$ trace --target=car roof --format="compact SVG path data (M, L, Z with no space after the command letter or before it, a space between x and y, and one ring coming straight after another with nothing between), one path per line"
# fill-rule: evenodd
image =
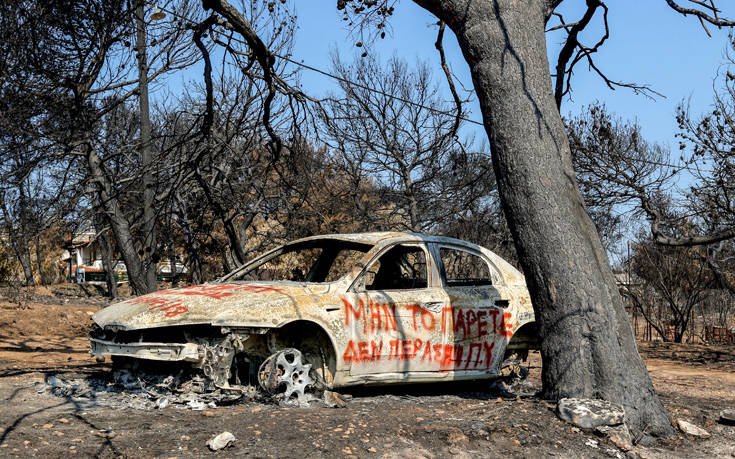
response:
M341 240L374 245L398 242L413 242L411 241L435 242L462 245L479 249L480 247L475 244L455 238L437 236L414 232L367 232L363 233L330 234L311 236L293 241L293 243L325 239L330 240Z

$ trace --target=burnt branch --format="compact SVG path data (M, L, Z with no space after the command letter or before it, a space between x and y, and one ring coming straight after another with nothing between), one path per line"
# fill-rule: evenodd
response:
M618 88L627 88L632 90L636 93L651 98L655 96L666 97L646 85L617 81L610 78L598 68L592 57L610 37L610 30L608 20L608 9L605 3L599 0L587 0L587 9L581 20L571 23L566 23L562 15L555 12L551 14L559 19L562 24L547 29L547 32L563 29L567 32L567 39L558 56L555 74L555 87L554 94L558 109L560 108L563 97L571 91L571 76L576 65L581 61L586 60L588 64L588 68L597 74L612 91ZM601 38L591 47L586 46L579 41L578 36L589 24L600 7L603 11L603 22L604 32Z
M581 46L578 40L578 34L585 29L602 3L597 0L587 0L587 9L582 19L575 23L567 25L562 22L562 24L550 30L555 30L561 27L565 28L568 32L567 40L559 54L556 67L555 97L557 108L561 107L562 97L569 91L568 80L566 92L564 86L564 76L567 72L567 65L572 57L576 48ZM606 31L605 38L609 35L608 31L606 26Z
M207 138L211 136L211 131L214 118L213 86L212 79L212 68L210 54L206 47L201 40L203 34L217 22L217 17L212 15L194 28L193 39L196 45L200 51L204 60L204 76L206 92L206 107L201 128L201 133Z
M718 14L720 11L715 5L713 0L708 3L703 1L695 0L689 0L690 3L693 3L704 9L689 8L681 6L673 0L666 0L667 4L675 11L685 16L690 15L697 17L700 21L707 34L710 35L704 23L706 22L718 27L730 27L735 26L735 21L719 17Z
M246 41L263 71L263 78L268 87L268 91L263 106L263 124L271 140L269 147L275 159L280 156L282 141L271 124L272 103L277 93L274 81L273 67L275 60L274 56L257 34L251 25L238 10L225 0L203 0L202 5L205 10L211 9L218 13L226 19L231 27L241 35Z
M435 46L440 55L441 65L446 78L456 106L456 114L454 123L451 132L452 137L456 136L463 115L462 108L462 102L456 90L452 76L446 60L443 44L443 39L445 28L445 24L443 21L439 21L439 29Z

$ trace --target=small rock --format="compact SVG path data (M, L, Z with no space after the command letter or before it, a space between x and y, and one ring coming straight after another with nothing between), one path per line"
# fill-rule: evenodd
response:
M108 430L102 430L95 432L95 435L103 438L107 438L110 439L115 437L116 433L112 431Z
M619 425L623 423L625 418L625 413L622 407L604 400L590 399L565 398L558 401L556 413L559 418L582 428L591 429L605 425Z
M702 438L709 438L711 435L705 430L693 424L686 421L680 419L677 422L679 429L683 432L689 435Z
M69 423L69 420L65 418L61 418L57 420L59 421L58 422L65 424Z
M345 399L338 393L330 391L324 391L324 402L328 407L337 408L341 408L346 407L347 404Z
M735 425L735 409L725 409L720 412L720 415L719 422L723 424L731 425Z
M45 429L49 429L53 428L53 424L48 423L50 424L45 424L41 427Z
M622 451L628 451L633 450L632 439L626 426L623 424L618 426L600 426L595 429L598 433L608 438L608 440Z
M169 406L170 402L168 398L166 397L161 397L156 400L156 407L159 409L164 409Z
M231 433L227 431L222 433L209 440L206 444L212 451L216 451L225 448L232 443L236 441L235 436Z
M216 414L212 411L206 410L208 411L203 411L202 415L206 417L214 417L215 415Z
M598 448L598 443L597 441L592 439L588 439L585 443L586 446L589 446L594 448Z

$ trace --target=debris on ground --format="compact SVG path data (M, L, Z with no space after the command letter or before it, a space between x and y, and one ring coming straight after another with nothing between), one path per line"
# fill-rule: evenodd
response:
M236 441L236 437L230 432L226 431L209 440L206 444L213 451L221 450L225 448Z
M582 428L589 429L593 429L600 426L610 426L619 425L623 423L625 419L625 413L622 407L616 404L603 400L595 399L565 398L558 401L556 413L559 418Z
M65 398L81 406L103 406L114 407L125 406L140 410L162 410L174 406L178 409L185 409L199 411L242 402L275 402L281 405L306 407L313 402L320 402L329 407L345 407L350 396L325 389L317 390L313 387L309 387L309 393L302 390L293 393L294 397L285 397L284 393L270 394L253 385L240 386L230 389L217 387L211 380L196 370L182 370L174 375L161 375L124 369L105 374L100 374L84 378L63 379L54 375L47 376L45 382L36 384L37 393L50 393L58 397Z
M328 407L337 408L343 408L347 406L347 399L341 394L327 390L324 390L324 402Z
M719 422L723 424L730 425L735 425L735 409L726 409L719 412Z
M701 438L709 438L711 435L705 430L689 422L680 419L676 421L680 430L686 434Z
M260 401L264 398L256 388L250 387L240 391L230 391L217 388L207 382L206 378L200 374L181 372L175 376L137 375L128 370L114 371L111 379L101 375L84 378L63 379L53 375L47 376L44 383L36 383L36 392L41 393L47 392L59 397L65 398L81 406L105 406L112 407L125 406L140 410L163 410L174 404L179 409L202 410L219 406L232 404L238 401Z

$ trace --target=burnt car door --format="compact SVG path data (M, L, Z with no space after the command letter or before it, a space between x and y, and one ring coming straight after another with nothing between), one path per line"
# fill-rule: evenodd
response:
M435 244L431 248L439 262L440 274L444 288L449 298L449 311L444 320L452 324L445 326L449 335L448 341L452 343L454 354L449 365L444 370L459 372L495 372L500 362L506 345L510 315L507 298L503 298L502 278L498 269L480 252L468 247L443 244Z
M350 374L354 376L364 376L380 374L404 374L439 370L443 347L446 343L441 324L442 311L448 304L448 298L441 284L436 266L429 250L423 242L395 244L381 251L371 260L352 286L347 297L343 299L345 327L348 333L349 341L342 357L345 364L350 367Z

